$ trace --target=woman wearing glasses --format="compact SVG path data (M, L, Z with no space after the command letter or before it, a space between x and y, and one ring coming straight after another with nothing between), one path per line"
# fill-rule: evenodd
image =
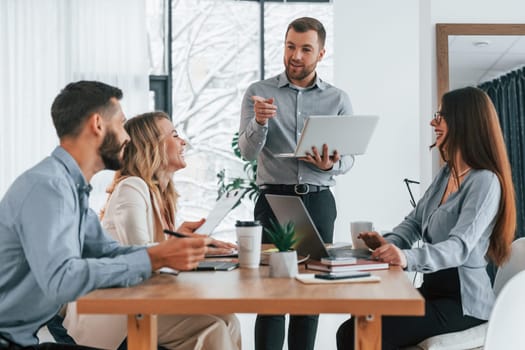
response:
M177 196L172 178L175 171L186 167L184 156L185 140L180 137L166 114L162 112L144 113L128 120L124 126L131 139L124 151L121 170L115 174L114 182L108 190L110 194L103 213L102 223L104 227L116 240L126 245L137 245L152 244L166 239L163 229L174 230ZM158 344L164 348L181 350L206 349L241 349L240 325L235 315L194 315L188 316L158 315ZM76 313L75 304L69 304L64 325L76 343L101 348L116 348L124 340L127 330L127 316L102 316L80 315ZM187 235L196 235L192 232L203 224L202 220L198 222L185 222L176 230ZM214 240L213 244L223 250L237 247L225 242Z
M489 317L495 298L486 269L487 261L500 265L508 259L516 227L515 197L510 167L502 134L495 108L487 95L477 88L468 87L446 93L442 98L440 111L436 113L430 124L434 128L437 146L445 163L415 208L403 222L383 237L376 232L361 233L361 237L370 248L374 249L373 258L400 266L408 271L423 272L423 283L419 290L425 299L425 317L383 317L382 328L382 349L395 349L416 344L429 337L450 332L460 331L485 322ZM338 349L354 349L353 318L342 324L337 333ZM418 239L424 241L421 248L411 248Z

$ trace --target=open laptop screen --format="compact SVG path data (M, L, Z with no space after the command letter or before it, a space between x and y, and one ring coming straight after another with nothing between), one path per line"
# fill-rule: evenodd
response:
M311 116L307 118L295 150L293 153L285 153L273 154L277 158L304 157L307 153L311 153L313 145L321 152L323 144L327 144L329 148L329 153L332 154L334 150L338 151L340 155L360 155L365 153L370 140L379 118L376 116Z
M296 196L290 196L267 194L265 196L277 219L281 225L285 224L291 221L295 224L295 229L297 237L297 242L294 247L299 255L305 256L309 255L313 259L320 260L321 257L326 257L330 255L327 250L324 243L315 226L308 212L300 198Z
M367 249L350 249L348 246L336 248L326 248L325 244L322 239L315 225L302 201L299 197L282 195L266 194L265 196L275 216L281 225L286 224L291 221L295 224L295 229L297 238L297 242L294 247L300 256L308 256L312 259L319 260L324 257L332 256L351 257L366 259L370 258L370 251Z

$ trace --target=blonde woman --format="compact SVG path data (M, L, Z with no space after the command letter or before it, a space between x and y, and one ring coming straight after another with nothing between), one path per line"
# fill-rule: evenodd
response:
M128 120L124 126L131 139L124 152L121 170L115 176L114 182L108 190L110 194L102 215L102 225L117 240L126 245L138 245L151 244L165 240L163 229L175 230L175 220L177 195L172 178L174 172L185 167L184 153L185 141L178 134L168 116L161 111L143 114ZM164 348L181 350L192 349L241 349L240 325L235 315L197 315L187 316L159 315L158 320L158 344ZM99 316L77 315L74 303L69 305L64 323L69 333L78 344L114 349L126 338L126 316ZM176 230L191 235L202 224L204 220L196 222L185 222ZM236 248L234 244L214 240L213 244L224 249Z

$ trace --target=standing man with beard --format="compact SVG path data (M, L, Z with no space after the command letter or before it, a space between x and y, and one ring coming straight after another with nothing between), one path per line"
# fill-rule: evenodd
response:
M254 215L265 227L269 227L269 219L276 220L264 194L279 194L300 196L325 243L332 243L336 209L335 200L329 188L335 184L334 176L346 173L353 166L353 156L341 156L336 152L329 154L327 145L323 145L323 150L312 149L312 153L300 159L290 158L275 158L274 154L294 151L307 116L315 115L344 115L352 114L352 108L348 94L323 81L316 73L316 64L324 58L326 33L322 24L317 19L306 17L295 19L288 27L285 38L284 58L285 72L271 78L252 84L246 91L242 106L239 136L239 146L243 157L248 160L258 159L257 182L260 188L260 195L255 206ZM283 315L266 316L258 315L255 328L255 341L257 350L282 348L285 336ZM291 315L288 336L288 349L293 350L308 350L314 348L318 319L318 315L302 316ZM268 243L268 237L263 233L263 243Z
M0 204L0 349L18 349L18 346L47 349L67 349L76 347L57 344L38 344L37 331L57 313L62 305L98 288L128 286L137 284L149 278L152 271L164 266L185 270L193 269L203 258L211 239L192 238L167 240L154 247L124 247L109 237L101 227L97 216L88 206L88 198L91 188L89 182L94 174L103 169L119 169L122 151L129 139L123 126L125 118L119 103L122 93L120 89L99 82L81 81L66 86L54 100L51 111L53 122L61 143L51 155L18 177L8 190Z

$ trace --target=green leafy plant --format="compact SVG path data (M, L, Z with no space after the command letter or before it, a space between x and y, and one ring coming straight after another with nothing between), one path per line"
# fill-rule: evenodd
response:
M295 227L294 223L290 221L285 225L281 225L270 218L270 228L266 228L264 229L268 236L270 240L276 247L280 252L290 251L296 242L295 233Z
M223 169L217 174L219 187L218 190L218 199L225 195L227 195L232 192L239 191L243 191L241 199L248 195L249 200L256 201L259 194L259 188L256 182L257 164L257 160L247 161L242 158L238 143L239 139L239 135L238 132L234 134L231 145L235 156L244 161L243 169L246 176L244 177L227 178L225 169Z

